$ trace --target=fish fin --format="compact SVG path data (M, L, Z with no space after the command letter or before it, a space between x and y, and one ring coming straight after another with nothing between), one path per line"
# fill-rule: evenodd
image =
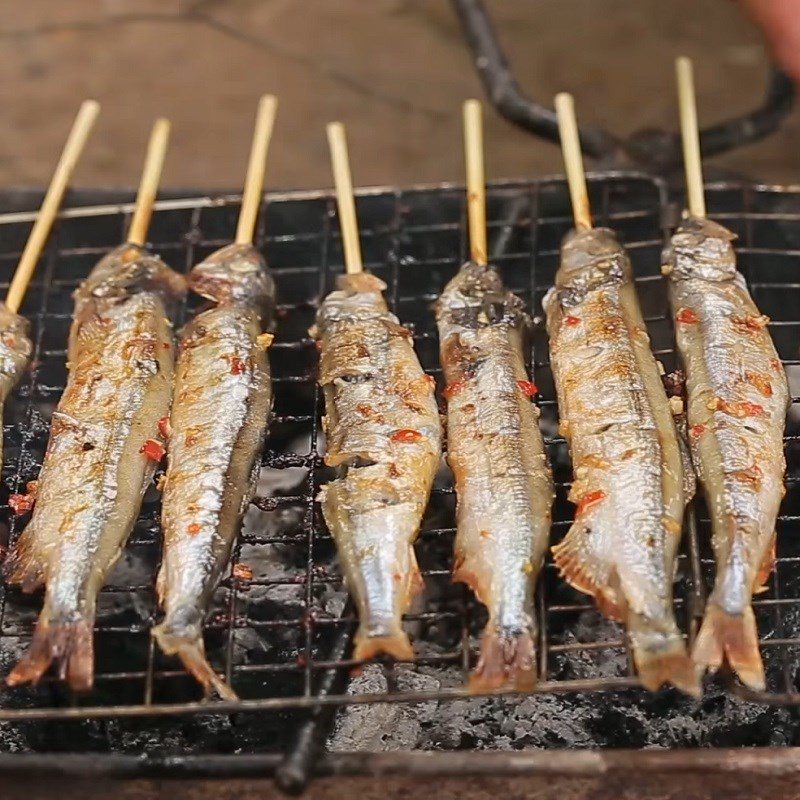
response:
M26 529L18 539L6 558L3 568L4 577L10 583L20 585L24 593L33 593L45 583L45 566L41 561L36 552L36 538L31 530Z
M765 687L765 678L763 664L759 650L758 635L753 609L749 605L741 614L730 614L712 601L707 606L704 618L693 648L692 658L701 668L715 671L726 661L746 686L754 690L763 691Z
M353 656L355 660L364 661L369 660L379 655L387 655L399 661L409 661L413 659L414 653L412 645L406 633L401 629L387 635L371 636L364 632L362 625L355 635L355 647Z
M776 532L773 532L771 543L766 552L761 564L755 580L753 594L764 592L768 589L767 582L769 578L774 570L776 562Z
M412 600L423 592L424 588L424 580L421 573L414 548L410 545L409 572L409 580L407 586L407 594L404 607L406 610L410 607Z
M160 648L167 655L177 655L185 668L203 687L208 695L212 689L224 700L235 701L239 699L234 691L213 669L207 660L201 631L197 628L192 627L185 630L178 630L166 621L154 628L152 632L157 641Z
M593 596L600 611L608 618L615 621L623 621L625 617L625 608L618 592L614 590L611 580L613 569L609 564L603 562L588 544L585 528L573 526L562 541L551 548L552 555L561 577L580 592Z
M465 560L459 560L454 566L452 574L452 581L465 584L468 588L472 590L481 602L480 581L476 572L468 566Z
M469 679L469 692L479 693L506 687L524 691L531 691L537 683L536 648L530 629L508 635L492 627L487 627L483 635L479 660Z
M7 685L14 686L25 683L37 683L53 661L57 663L60 678L67 681L74 691L87 691L92 688L94 671L93 624L91 620L83 619L61 624L52 624L43 611L38 621L29 650L17 664L6 679Z
M167 582L165 565L163 562L157 573L155 585L157 598L159 607L163 608L167 589Z

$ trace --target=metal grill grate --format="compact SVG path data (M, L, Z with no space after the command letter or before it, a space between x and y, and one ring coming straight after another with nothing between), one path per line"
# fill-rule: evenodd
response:
M322 462L321 401L315 382L316 350L307 333L320 298L331 289L342 259L333 199L322 192L270 195L263 208L258 241L266 253L279 288L278 331L271 353L276 403L259 491L234 552L234 568L218 590L207 624L206 641L212 663L228 676L243 701L212 705L218 711L303 708L325 703L434 699L463 696L463 678L473 660L485 614L464 588L450 583L454 496L446 471L438 478L417 547L426 587L423 603L405 621L415 642L416 668L437 675L443 688L435 693L397 690L391 665L385 665L389 693L317 696L322 675L333 668L350 669L355 662L331 659L336 637L353 622L330 539L313 498L329 474ZM52 679L33 689L0 690L0 719L135 716L209 711L193 681L154 648L148 632L158 616L152 583L160 556L157 493L152 489L121 561L100 595L96 631L96 689L78 699ZM36 477L46 442L49 416L65 384L65 346L72 308L71 292L99 257L118 242L128 224L129 207L106 207L66 212L55 231L22 310L34 323L35 365L7 407L3 499ZM430 305L466 255L463 188L449 185L408 190L376 189L360 193L358 207L366 267L387 281L389 302L402 321L412 327L422 366L441 383L436 332ZM741 265L761 310L772 317L772 330L796 395L800 371L797 336L800 331L800 189L713 183L707 194L711 214L738 233ZM564 584L547 563L538 594L542 691L609 690L636 686L622 629L603 620L587 599ZM490 242L506 282L538 313L557 266L559 241L570 226L568 196L562 179L492 184L489 193ZM614 227L631 253L654 349L668 370L674 368L673 339L659 264L667 224L675 211L661 182L637 173L603 173L591 177L590 188L598 223ZM800 519L800 409L794 404L787 427L788 491L778 529L778 566L768 591L756 601L770 688L759 700L794 703L798 684L796 663L800 641L800 546L795 535ZM226 242L235 227L238 197L159 203L151 232L152 247L173 266L184 270ZM679 620L691 639L711 572L707 515L700 501L688 519L689 534L679 566L676 603ZM568 528L572 506L565 501L571 472L564 442L556 433L556 411L545 337L539 325L531 353L534 378L542 393L542 420L557 483L553 538L556 542ZM0 598L0 667L4 673L27 644L41 601L4 586ZM29 215L0 216L0 277L7 282L29 229ZM10 542L20 533L20 521L9 518Z

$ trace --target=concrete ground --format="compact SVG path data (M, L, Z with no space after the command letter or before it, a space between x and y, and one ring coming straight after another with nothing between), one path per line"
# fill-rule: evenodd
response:
M37 186L46 182L80 99L91 96L103 102L102 116L75 179L75 185L113 187L135 184L149 127L155 115L168 115L173 121L173 140L164 178L165 186L236 187L243 172L256 98L266 90L281 98L267 181L275 188L318 187L331 185L324 123L336 117L347 122L356 183L398 185L461 178L460 102L481 92L449 0L91 0L0 0L0 186ZM673 57L685 53L695 58L701 120L707 123L753 106L761 96L766 62L760 37L730 0L488 0L502 42L525 89L546 101L563 88L575 93L580 118L623 133L646 127L676 125ZM495 177L527 176L561 170L558 149L517 130L489 111L486 122L487 173ZM774 182L800 181L800 115L795 114L779 135L717 160L713 163Z

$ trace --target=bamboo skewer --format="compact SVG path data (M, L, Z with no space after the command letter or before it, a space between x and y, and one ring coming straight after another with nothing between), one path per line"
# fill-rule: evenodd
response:
M481 266L487 264L486 196L482 120L482 106L478 100L470 99L463 103L463 120L467 186L468 223L470 247L470 259Z
M573 97L568 93L560 93L556 96L555 101L562 151L571 200L575 227L579 231L589 230L593 228L585 174Z
M131 244L141 246L145 244L163 168L169 137L171 124L167 119L158 118L153 126L149 140L141 179L136 198L134 212L127 237L127 241Z
M692 60L687 57L679 57L676 61L676 76L677 80L681 133L686 181L688 210L691 216L703 218L706 214L699 132Z
M235 242L239 244L252 244L264 184L268 150L274 125L277 108L277 98L272 95L263 95L260 99L258 107L255 126L242 197L242 203L238 221Z
M14 313L18 312L43 248L48 237L70 179L100 110L99 104L93 100L86 100L82 104L76 117L50 183L39 212L32 228L9 287L5 303L6 307Z
M344 125L340 121L327 124L327 134L329 143L344 253L346 273L355 274L363 271L363 267L349 159Z

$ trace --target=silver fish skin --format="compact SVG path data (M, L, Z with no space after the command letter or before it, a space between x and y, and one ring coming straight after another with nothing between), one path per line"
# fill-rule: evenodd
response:
M574 477L569 499L577 505L574 523L563 541L551 549L563 577L577 589L593 596L603 613L626 624L639 677L645 687L655 690L666 681L691 694L699 694L699 676L688 655L674 616L672 586L687 494L679 439L636 296L631 263L611 230L605 229L569 233L562 246L561 263L554 286L544 298L552 366L558 396L562 430L570 446Z
M710 509L713 548L717 567L716 580L692 654L699 666L715 670L726 660L748 687L763 690L765 681L751 599L754 592L761 591L774 565L775 523L784 490L785 463L782 438L790 397L786 376L766 326L769 320L759 312L736 265L732 232L710 220L689 217L678 228L664 257L678 346L686 373L691 454Z
M75 293L75 309L68 349L69 380L52 419L50 438L39 478L36 505L30 522L13 548L5 564L6 577L29 592L45 583L45 599L30 649L8 677L9 684L37 681L54 660L61 676L76 690L88 690L93 684L93 626L97 594L117 560L137 518L144 493L152 478L157 463L147 455L146 440L159 441L158 420L168 414L173 370L173 336L168 318L185 288L184 280L157 258L141 248L126 243L101 260Z
M2 417L2 409L9 395L19 381L29 363L33 350L33 344L30 339L30 325L24 317L9 310L4 304L0 304L0 417ZM0 455L3 450L3 427L0 423ZM0 466L2 466L2 454L0 456Z
M355 639L355 659L367 659L382 653L401 659L410 659L414 652L400 620L422 583L413 548L441 455L441 427L432 379L425 375L414 352L410 334L388 310L382 292L386 285L373 275L363 274L339 276L337 289L320 305L315 332L320 348L320 382L325 398L326 463L337 468L338 476L322 488L319 498L326 523L335 541L349 591L355 600L360 623Z
M470 679L470 687L477 692L508 686L527 690L536 683L536 624L533 605L534 589L548 544L553 496L552 478L538 424L539 412L531 397L536 392L525 369L523 349L530 335L531 321L520 299L505 289L498 272L490 266L467 262L445 288L436 305L442 365L446 382L448 461L454 474L457 497L457 526L454 579L468 584L489 611L489 620L483 634L480 659Z
M181 332L169 426L168 463L163 495L162 518L164 554L157 582L158 595L166 616L152 632L164 653L179 656L186 667L208 691L212 688L225 699L237 699L232 689L216 675L206 659L203 640L203 624L209 602L230 559L231 551L256 486L272 401L269 360L266 352L272 337L262 331L271 325L275 286L261 254L253 246L233 244L213 254L190 272L190 288L217 304L194 317Z

